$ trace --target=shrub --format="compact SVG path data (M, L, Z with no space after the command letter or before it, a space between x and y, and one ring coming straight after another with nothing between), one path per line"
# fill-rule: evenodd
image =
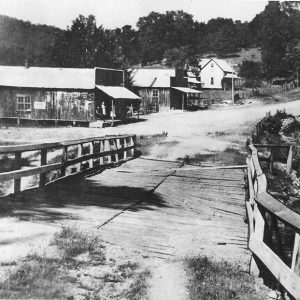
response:
M245 299L251 300L260 299L256 294L254 288L254 281L252 277L237 266L234 266L225 261L215 262L205 256L193 258L187 260L188 273L190 277L189 291L191 300L196 300L200 299L211 300Z
M291 119L295 120L295 117L290 114L288 114L284 111L282 111L278 110L276 114L274 115L269 114L261 121L262 127L270 133L275 134L279 134L280 131L282 127L283 120L286 119Z
M96 252L104 259L103 247L101 244L101 240L99 237L88 234L81 231L75 228L63 228L61 232L55 234L54 238L51 244L57 246L57 247L65 258L71 258L79 255L83 253L88 252L92 254Z
M35 256L28 256L26 261L19 266L12 272L7 280L0 284L0 299L33 299L60 299L65 296L66 288L66 283L63 278L63 274L61 269L61 265L59 261L34 255Z

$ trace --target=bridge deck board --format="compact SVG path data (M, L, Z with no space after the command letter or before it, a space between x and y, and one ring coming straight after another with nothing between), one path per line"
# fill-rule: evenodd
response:
M110 169L88 178L58 182L48 187L43 193L28 191L24 193L27 205L31 200L36 205L28 206L27 214L31 212L31 220L38 219L45 222L54 221L63 224L78 224L84 227L97 228L103 239L111 243L137 251L147 256L161 258L180 257L202 253L212 255L232 261L237 262L246 267L249 261L250 255L247 249L247 226L244 222L245 211L244 176L244 171L239 169L220 169L202 170L198 167L191 171L191 166L183 166L178 162L168 162L140 159L136 159L127 162L118 168Z

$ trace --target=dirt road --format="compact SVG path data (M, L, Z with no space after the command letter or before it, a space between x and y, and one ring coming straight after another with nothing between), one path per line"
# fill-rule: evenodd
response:
M167 143L153 146L150 157L174 160L185 155L192 155L199 152L219 151L225 149L228 145L240 143L244 141L252 125L270 111L274 113L279 109L284 109L288 112L296 115L300 115L300 100L292 102L268 105L256 104L246 106L224 107L218 109L193 112L172 111L164 113L154 114L147 116L142 116L146 121L110 128L82 128L78 127L64 128L13 128L1 129L0 134L0 140L11 140L23 142L68 140L90 136L97 136L115 134L131 134L143 135L158 134L164 131L168 133ZM210 136L209 133L219 132L230 131L230 139L220 136L216 139L214 136ZM241 133L244 135L241 142Z

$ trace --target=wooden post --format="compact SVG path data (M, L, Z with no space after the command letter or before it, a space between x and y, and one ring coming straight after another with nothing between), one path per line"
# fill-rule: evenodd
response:
M274 161L273 152L273 147L270 147L270 151L269 166L269 170L270 174L273 174L273 165Z
M124 160L127 159L127 149L126 151L127 144L127 140L125 136L124 138L124 157L123 155Z
M182 93L182 110L184 110L184 93Z
M47 149L41 149L41 166L46 165L47 165ZM41 187L45 186L46 182L46 173L41 173L40 175L40 179L39 186Z
M131 136L130 139L130 146L134 146L133 147L130 151L130 156L133 157L134 157L136 144L136 136L134 135L135 136Z
M82 155L83 148L83 144L78 144L78 148L77 157L81 157ZM76 169L77 173L81 171L81 162L76 165Z
M100 153L104 151L105 151L104 144L104 143L101 139L99 142L99 151ZM104 157L100 157L100 159L99 164L102 165L104 164Z
M293 146L291 146L290 145L289 150L287 161L286 173L289 174L291 173L292 167L293 151Z
M95 145L95 141L91 141L93 142L90 142L89 151L90 149L89 154L94 154ZM94 161L95 160L91 159L89 161L89 168L93 168L94 166Z
M260 208L258 206L256 202L254 205L255 220L255 224L254 233L256 239L260 241L263 241L264 237L265 225L265 221L262 213ZM254 255L253 254L251 259L250 266L250 270L251 274L256 275L254 276L259 276L260 272L260 270L259 266L260 262L258 258Z
M104 146L105 150L106 151L110 151L111 149L110 141L108 138L107 141L106 139L104 143L105 147ZM107 162L110 163L112 162L111 155L110 153L107 157L106 155L107 159Z
M118 139L114 139L116 140L113 140L115 150L118 150L120 147L120 140ZM119 157L118 153L115 153L115 161L116 163L119 162Z
M21 169L21 156L22 152L15 152L15 166L17 170ZM15 194L20 192L21 190L21 178L19 178L14 180L14 192Z
M298 232L296 232L295 235L293 251L292 258L291 270L295 272L298 275L300 275L300 236Z
M69 146L65 146L63 149L62 159L62 163L66 163L68 159L67 157L68 147ZM61 171L61 177L64 177L66 174L66 166L64 166L66 165L62 166Z

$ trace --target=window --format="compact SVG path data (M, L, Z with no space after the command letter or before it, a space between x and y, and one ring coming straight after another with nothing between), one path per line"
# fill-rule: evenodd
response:
M17 110L20 111L31 111L31 97L26 95L17 95Z
M152 94L153 97L158 97L158 89L153 89Z
M159 90L157 89L153 89L152 92L152 102L153 104L157 104L158 102L159 94Z
M215 78L211 77L211 85L214 85L214 79Z
M212 64L211 62L211 68L215 67L214 66L213 62Z

